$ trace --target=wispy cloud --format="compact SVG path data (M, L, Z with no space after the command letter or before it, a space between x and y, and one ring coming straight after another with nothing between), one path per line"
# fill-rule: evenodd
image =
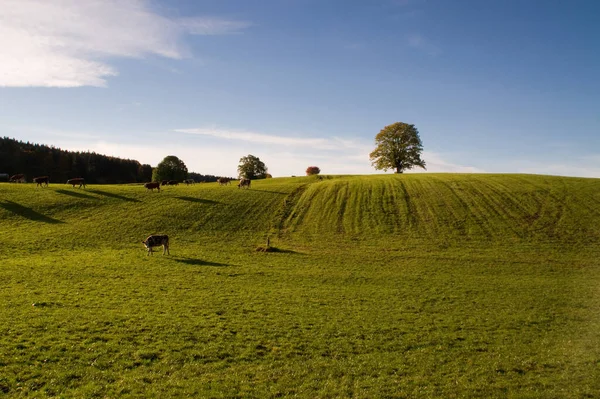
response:
M109 62L110 58L121 57L140 58L151 54L176 59L190 55L181 40L186 34L213 35L239 32L250 25L246 22L207 17L172 19L159 15L151 9L149 0L0 0L0 86L11 87L37 86L52 87L106 86L106 79L119 73Z
M431 56L435 56L441 54L441 49L427 38L420 34L412 34L407 36L407 43L409 47L416 49L425 53Z
M222 139L231 140L270 144L275 144L291 146L291 145L310 146L319 146L323 145L327 142L325 139L317 138L303 138L269 135L265 134L239 130L232 130L217 128L194 128L192 129L175 129L176 132L190 134L210 136Z

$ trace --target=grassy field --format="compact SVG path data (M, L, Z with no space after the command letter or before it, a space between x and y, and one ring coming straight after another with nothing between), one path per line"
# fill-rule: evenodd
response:
M0 184L0 397L25 397L388 398L432 397L600 398L600 180L526 175L412 174L402 175L278 178L253 182L250 191L211 183L167 188L160 193L146 192L142 186L89 186L85 190L57 184L41 189L31 184ZM147 256L141 241L154 232L171 236L171 256ZM262 252L269 237L273 252Z

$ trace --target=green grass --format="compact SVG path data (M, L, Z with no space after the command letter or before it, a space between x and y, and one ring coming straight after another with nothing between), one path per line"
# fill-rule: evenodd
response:
M582 398L600 395L600 180L526 175L421 175L396 175L282 178L254 181L251 190L207 184L166 188L162 193L146 192L142 186L89 186L87 190L52 184L49 189L35 189L33 185L0 184L0 397L30 397L391 398L415 397ZM154 232L171 236L171 256L146 256L141 241ZM276 252L258 252L268 237Z

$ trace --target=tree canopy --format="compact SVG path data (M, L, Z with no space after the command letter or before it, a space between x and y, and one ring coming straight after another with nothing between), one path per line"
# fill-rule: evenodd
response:
M181 181L187 179L188 173L188 169L184 162L177 157L173 155L169 155L162 160L153 171L152 176L152 181L173 180Z
M370 154L370 159L374 167L379 170L383 170L394 169L396 173L403 173L403 171L417 166L425 169L425 161L421 159L421 154L423 147L417 128L413 125L400 122L396 122L383 128L375 138L377 147Z
M249 155L241 158L239 162L238 169L238 174L240 178L257 179L261 179L266 177L267 173L267 168L263 162L257 157L249 154Z
M316 166L309 166L306 170L306 175L310 176L311 175L318 175L320 172L320 168Z

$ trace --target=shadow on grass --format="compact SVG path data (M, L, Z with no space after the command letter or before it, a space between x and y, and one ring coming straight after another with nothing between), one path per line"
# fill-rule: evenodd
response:
M75 191L71 191L62 189L59 189L55 191L58 193L78 198L98 200L98 198L91 195Z
M268 190L259 189L255 189L254 191L258 191L263 192L277 194L286 195L290 193L276 191Z
M206 261L201 259L190 258L184 257L174 257L173 260L182 263L193 266L206 266L227 267L231 265L227 264Z
M192 197L184 196L178 196L174 198L186 201L198 203L209 204L213 205L220 204L220 202L212 200L205 199Z
M8 200L4 200L0 202L0 206L9 211L20 216L30 220L53 224L59 224L64 222L47 216L40 213L32 209Z
M260 246L256 248L257 253L258 252L281 253L292 254L297 254L300 253L292 250L288 250L270 246L269 247L261 246Z
M142 201L136 199L116 194L96 189L91 189L87 191L90 192L108 197L130 202L140 202Z

